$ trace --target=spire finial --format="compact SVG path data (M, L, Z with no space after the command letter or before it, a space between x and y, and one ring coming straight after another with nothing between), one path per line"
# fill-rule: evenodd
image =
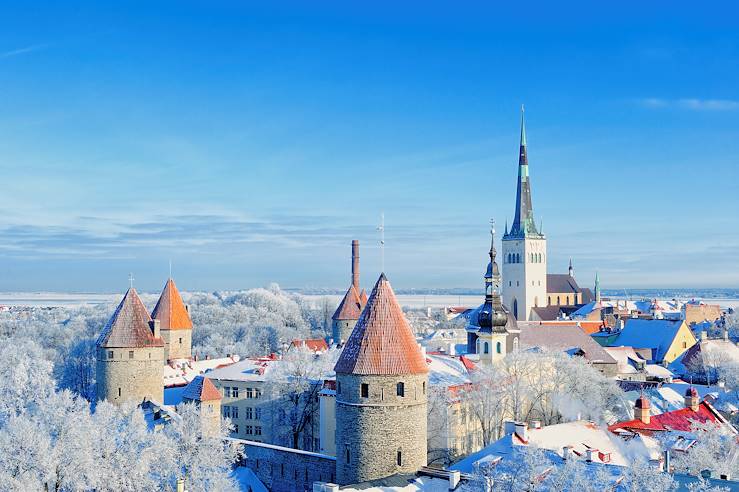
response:
M525 121L525 117L524 106L522 103L521 108L521 127L520 146L525 147L527 144L526 140Z
M385 229L384 224L384 211L381 214L381 220L380 224L377 228L380 234L380 238L381 260L381 272L384 273L385 269L385 262L384 247L385 243L384 234Z
M133 287L133 283L135 279L134 278L133 273L129 273L129 277L128 278L131 290Z
M490 221L491 227L490 231L491 235L491 240L490 253L491 261L493 261L495 256L495 249L494 245L495 237L495 219L491 217Z

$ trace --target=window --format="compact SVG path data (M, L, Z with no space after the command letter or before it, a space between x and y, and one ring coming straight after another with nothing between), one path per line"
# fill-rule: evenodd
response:
M231 388L227 386L225 386L224 389L224 397L230 397L231 395Z
M404 397L404 383L402 382L398 382L396 386L396 390L397 396Z
M120 398L121 394L121 389L119 386L118 391L118 395Z
M502 353L501 346L501 342L497 342L496 347L496 351L499 355L500 354Z
M232 409L231 410L232 418L237 419L238 417L238 407L234 406L230 408Z
M402 466L402 452L403 451L399 450L397 452L396 463L397 461L397 466Z
M239 430L238 424L233 424L233 433L238 434Z
M259 399L261 396L261 390L259 388L255 388L254 391L254 397L255 399Z
M245 395L247 399L251 399L254 397L253 394L253 389L251 388L246 388L246 395Z
M231 396L234 398L238 398L239 396L239 388L237 387L232 387L231 392Z
M509 287L512 286L512 281L509 281Z
M108 350L108 359L113 359L114 357L114 351L110 350L109 352Z
M258 436L261 436L262 434L262 427L260 426L255 426L254 429L254 434Z
M685 341L683 341L683 348L687 348L687 342Z
M521 285L520 284L518 280L517 283L517 287Z
M426 384L425 380L422 384L422 388L423 394L426 394Z
M230 418L231 416L231 407L229 406L223 406L222 409L223 417L226 418Z
M557 296L557 305L560 305L560 296Z
M484 354L488 354L489 352L489 346L488 342L484 342L483 347L483 352Z
M245 419L250 420L253 418L253 411L252 407L246 407L245 410Z
M257 407L255 409L255 419L259 420L260 418L261 420L261 408Z
M179 341L180 346L182 343L182 339L180 336Z
M366 398L368 397L368 384L366 383L362 383L361 386L361 397Z
M339 381L337 381L337 394L341 394L341 385Z
M129 351L129 359L133 359L134 357L134 351Z
M350 450L348 444L345 448L345 453L346 463L350 463Z
M252 435L253 433L253 426L249 425L246 425L245 428L245 435Z

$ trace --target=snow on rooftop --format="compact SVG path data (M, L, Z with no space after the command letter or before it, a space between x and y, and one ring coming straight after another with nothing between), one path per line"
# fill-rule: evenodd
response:
M175 386L185 386L197 376L208 372L214 369L232 364L240 360L239 356L235 355L227 357L221 358L195 360L183 359L177 359L170 361L170 364L164 366L164 384L165 388Z
M470 382L469 374L463 363L459 358L441 355L427 355L427 359L429 371L429 384L432 386L453 386L465 384Z
M280 360L267 358L247 358L227 366L215 369L207 373L209 378L219 380L257 382L265 380L265 375Z
M626 324L621 333L614 343L615 346L628 346L638 348L647 348L654 349L655 353L654 356L655 360L661 360L677 334L683 323L683 320L651 319L644 319L632 318L627 320Z

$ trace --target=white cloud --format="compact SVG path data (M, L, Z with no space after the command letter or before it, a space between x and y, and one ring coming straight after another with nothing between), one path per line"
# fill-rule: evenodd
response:
M17 49L3 52L0 52L0 59L8 58L25 54L43 49L48 46L44 44L40 44L38 45L33 45L22 48Z
M638 101L642 106L655 109L662 108L673 108L700 111L728 111L739 110L739 100L721 99L710 99L688 98L673 99L653 98L645 98Z

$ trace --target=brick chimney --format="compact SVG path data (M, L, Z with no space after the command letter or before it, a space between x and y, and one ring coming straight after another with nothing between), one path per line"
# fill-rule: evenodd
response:
M360 281L359 258L359 240L352 240L352 283L358 294L359 294L360 290Z
M155 338L159 338L161 337L160 326L160 320L158 319L154 319L149 322L152 333Z
M636 401L635 406L635 410L634 414L636 419L639 419L642 423L646 424L650 424L650 410L651 406L650 402L646 396L642 393L640 397Z
M692 411L697 412L699 408L699 397L697 392L694 387L690 386L687 390L685 394L684 402L685 404L685 408L690 408Z

